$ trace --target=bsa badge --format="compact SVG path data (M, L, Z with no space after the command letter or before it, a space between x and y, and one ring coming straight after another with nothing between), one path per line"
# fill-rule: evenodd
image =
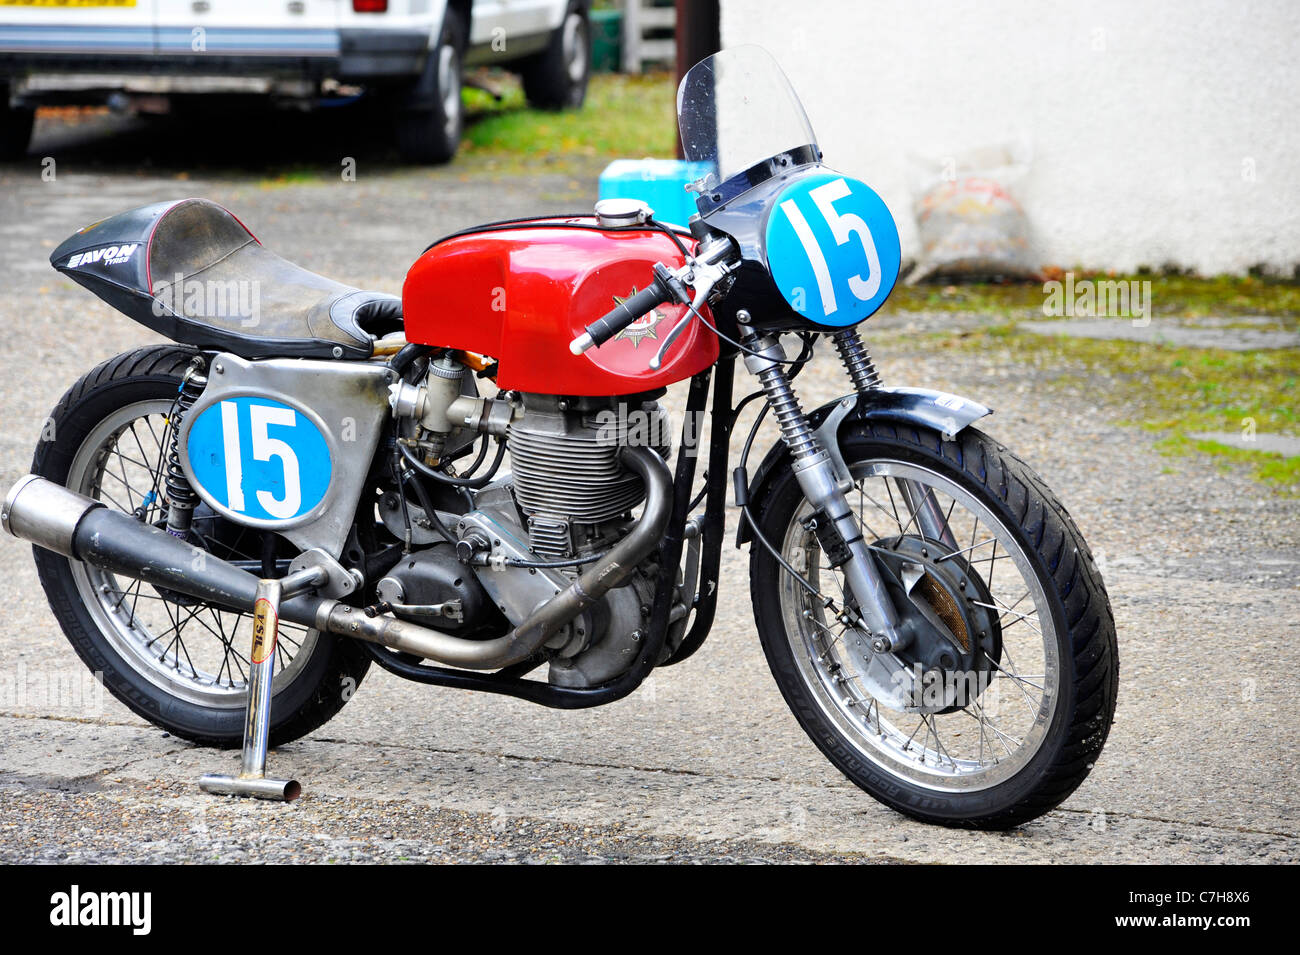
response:
M618 333L613 340L625 339L630 341L634 348L638 347L641 341L648 338L657 340L656 327L666 316L656 308ZM638 290L634 287L627 297L614 296L614 303L623 304L630 298L636 294Z
M261 664L275 652L278 634L278 619L275 610L267 599L261 598L255 601L251 658L252 664Z

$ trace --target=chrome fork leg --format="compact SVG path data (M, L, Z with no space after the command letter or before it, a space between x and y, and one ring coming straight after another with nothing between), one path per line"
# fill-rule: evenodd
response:
M920 483L905 479L897 479L896 484L911 516L923 536L931 540L940 541L952 551L960 549L942 511L931 489Z
M263 579L258 582L253 611L253 628L244 737L239 775L206 774L199 781L200 789L213 794L244 796L290 802L301 794L301 786L297 781L267 778L265 774L268 747L272 684L278 639L279 609L282 599L324 583L326 573L323 568L314 567L300 571L281 580Z
M794 394L783 366L786 355L779 341L769 336L760 337L750 331L743 343L752 353L745 356L746 368L758 378L779 425L782 437L791 454L795 476L806 499L826 515L849 551L850 558L842 568L873 647L877 651L901 648L897 613L863 538L860 525L846 496L847 487L840 482L828 451L821 447Z
M907 507L910 519L914 520L923 536L941 542L955 550L959 548L931 489L913 481L900 479L895 482ZM834 334L832 340L858 395L863 395L880 386L881 379L865 343L855 328L846 328Z

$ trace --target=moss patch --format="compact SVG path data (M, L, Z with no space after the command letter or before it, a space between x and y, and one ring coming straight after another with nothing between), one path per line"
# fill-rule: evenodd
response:
M1285 457L1276 453L1241 449L1190 437L1193 432L1246 430L1295 436L1300 435L1300 418L1294 397L1300 392L1300 349L1238 352L1142 343L1041 336L1017 332L1014 325L1002 324L958 336L935 334L929 340L944 347L986 351L999 360L1030 363L1090 390L1124 410L1123 423L1160 435L1156 447L1170 455L1211 454L1227 465L1248 465L1256 479L1290 496L1300 495L1300 457Z
M1151 282L1152 316L1193 319L1213 316L1227 319L1226 327L1289 329L1300 323L1300 282L1248 276L1221 276L1205 278L1183 275L1075 273L1075 280ZM1013 283L926 284L896 287L889 297L889 308L901 311L948 311L1013 314L1021 318L1051 318L1042 312L1046 298L1041 281ZM1275 320L1267 323L1245 322L1234 324L1230 319L1252 316L1271 316ZM1215 322L1216 327L1225 327L1225 323Z

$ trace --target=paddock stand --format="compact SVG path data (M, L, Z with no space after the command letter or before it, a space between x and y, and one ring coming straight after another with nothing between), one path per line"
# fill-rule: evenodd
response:
M280 801L292 801L302 793L298 781L267 778L265 772L268 745L273 676L278 638L280 601L326 583L328 575L324 567L304 568L281 579L261 579L258 584L253 611L253 628L245 728L239 776L208 773L199 779L201 790L212 794L249 797Z

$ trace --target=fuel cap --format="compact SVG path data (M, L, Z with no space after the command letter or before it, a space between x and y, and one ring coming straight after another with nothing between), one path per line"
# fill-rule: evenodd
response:
M643 225L653 214L653 210L644 200L620 197L601 199L596 202L594 208L600 228L609 229L629 228Z

